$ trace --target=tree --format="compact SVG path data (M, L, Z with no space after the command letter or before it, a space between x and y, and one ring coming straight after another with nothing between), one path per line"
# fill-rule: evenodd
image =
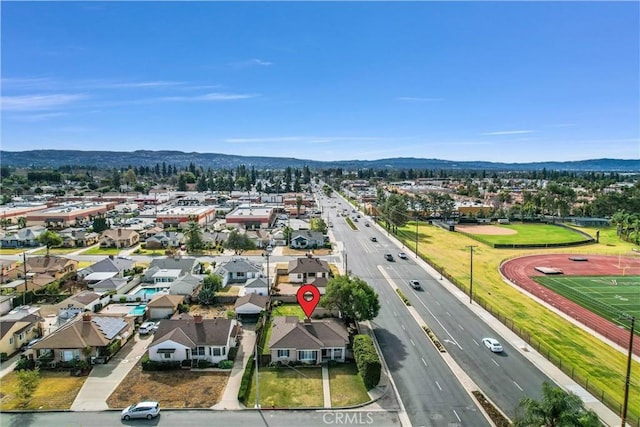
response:
M203 305L211 305L214 301L215 295L222 287L222 281L221 277L215 274L208 274L203 280L202 286L197 298L199 303Z
M30 400L37 387L40 380L40 372L38 368L31 370L26 369L17 371L16 375L18 382L18 387L16 394L22 407L27 407Z
M186 247L188 252L194 252L203 248L204 247L204 243L202 239L202 232L199 223L194 221L190 221L187 225L185 232L186 242Z
M336 277L328 281L325 294L320 301L320 306L330 309L336 309L349 321L356 321L371 320L377 316L380 309L380 305L378 297L374 290L363 280L357 277L344 275Z
M240 255L247 250L255 249L255 245L253 241L245 234L241 233L237 230L233 230L229 235L226 242L224 244L224 248L233 250L236 255Z
M328 230L328 228L325 222L322 218L311 218L310 221L310 227L312 231L322 232L320 233L326 234Z
M105 217L98 217L96 218L95 218L92 224L93 231L96 233L101 233L106 230L110 228L110 227Z
M21 227L21 229L26 227L27 221L25 217L18 217L17 222L20 229Z
M300 195L296 196L296 217L299 218L300 216L300 212L302 204L303 206L303 201L302 196L298 196Z
M522 399L519 406L524 412L521 416L516 417L513 427L598 427L601 425L596 413L594 411L586 409L580 397L573 393L569 393L544 381L542 385L542 392L543 396L540 401L527 397Z
M45 254L48 256L51 247L56 247L61 245L63 241L62 237L56 233L50 230L46 230L41 234L37 237L37 241L42 244L46 246L47 253Z

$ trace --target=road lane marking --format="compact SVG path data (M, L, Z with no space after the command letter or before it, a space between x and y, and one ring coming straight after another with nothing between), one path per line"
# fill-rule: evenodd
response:
M406 329L404 325L405 324L401 324L401 328L406 331Z
M521 391L523 391L523 390L514 380L513 382L517 388Z
M455 339L448 331L440 321L434 314L420 298L418 298L418 302L420 302L434 319L451 339L454 344L461 350L463 350L463 348L459 345Z
M411 344L414 346L415 346L415 342L411 339L410 340Z
M479 345L479 344L476 340L472 338L472 340L478 347Z
M440 391L444 391L443 390L438 381L436 379L435 383L439 389Z
M424 365L428 367L428 365L424 358L421 358L422 361Z
M493 359L491 359L494 364L499 367L500 365Z
M397 312L394 311L393 313L394 317L398 317L398 316Z
M453 316L447 311L446 314L451 317Z
M458 422L461 422L461 420L456 411L454 409L453 412L458 420Z
M464 331L464 329L462 325L458 324L458 327L462 330Z

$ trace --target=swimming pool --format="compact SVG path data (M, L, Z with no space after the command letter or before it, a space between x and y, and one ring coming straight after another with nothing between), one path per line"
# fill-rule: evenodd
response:
M129 312L130 315L141 316L145 314L146 310L146 304L140 304L136 306Z
M141 288L133 294L136 297L141 297L146 300L151 299L149 298L159 291L155 288Z

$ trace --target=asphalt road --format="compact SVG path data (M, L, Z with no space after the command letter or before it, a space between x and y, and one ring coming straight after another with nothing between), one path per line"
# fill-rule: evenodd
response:
M383 256L385 243L374 243L369 240L369 236L381 234L373 227L364 227L366 221L363 217L356 223L361 230L353 232L343 217L337 217L334 209L329 208L327 213L334 224L333 231L335 239L343 242L347 260L347 269L370 284L380 296L381 309L377 318L371 322L384 357L389 368L409 419L414 426L483 426L489 424L468 393L459 382L420 327L410 315L404 304L395 294L379 270L387 266ZM350 216L356 215L350 211Z

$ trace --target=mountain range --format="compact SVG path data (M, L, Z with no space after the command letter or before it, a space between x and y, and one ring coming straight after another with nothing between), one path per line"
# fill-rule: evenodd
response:
M279 157L242 156L211 153L139 150L131 152L105 151L57 150L7 151L0 150L0 165L21 168L55 168L68 165L74 166L100 165L106 168L119 168L131 166L154 166L163 162L169 165L184 167L191 163L206 169L233 168L242 165L259 169L283 169L287 167L300 168L307 166L312 169L329 168L341 168L345 170L372 169L457 170L526 171L530 170L585 171L640 173L640 159L611 159L607 158L575 161L558 161L519 163L507 163L483 161L456 161L407 157L368 160L321 161Z

